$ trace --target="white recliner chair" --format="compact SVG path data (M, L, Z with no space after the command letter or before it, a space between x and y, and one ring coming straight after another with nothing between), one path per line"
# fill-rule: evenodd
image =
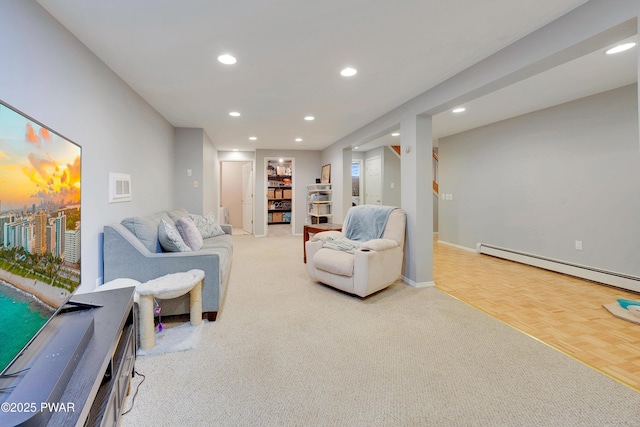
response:
M349 293L364 297L387 287L397 280L402 272L406 223L406 213L399 208L371 205L363 205L350 208L345 219L342 232L336 231L317 232L306 244L307 264L308 274L312 279ZM384 215L387 211L386 222L381 223L380 215Z

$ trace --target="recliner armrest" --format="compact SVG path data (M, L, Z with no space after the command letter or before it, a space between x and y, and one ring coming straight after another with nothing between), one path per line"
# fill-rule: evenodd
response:
M373 239L363 243L360 247L360 250L366 249L376 251L382 251L390 249L399 246L398 242L394 240L388 239Z
M344 236L342 232L334 230L330 230L328 231L319 232L315 234L314 234L312 238L309 240L314 241L322 241L324 242L327 238L338 239L343 237Z

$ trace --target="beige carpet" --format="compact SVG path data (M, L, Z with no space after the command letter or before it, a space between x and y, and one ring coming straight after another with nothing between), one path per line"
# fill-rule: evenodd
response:
M636 426L640 424L640 394L434 288L415 289L398 281L389 289L363 300L309 281L302 260L302 238L298 236L267 237L235 236L233 268L224 307L216 322L204 324L201 340L195 350L138 359L135 368L146 376L130 413L124 416L122 426Z

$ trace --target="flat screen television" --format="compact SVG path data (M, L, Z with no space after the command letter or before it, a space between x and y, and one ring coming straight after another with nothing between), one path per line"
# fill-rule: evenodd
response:
M80 283L80 221L81 147L33 119L0 101L0 377L14 375L10 367L69 300Z

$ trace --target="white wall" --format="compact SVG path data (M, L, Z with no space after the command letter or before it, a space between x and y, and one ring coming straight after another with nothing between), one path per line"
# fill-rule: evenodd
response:
M383 161L382 172L383 176L382 185L382 204L389 206L401 207L401 189L402 185L401 180L401 158L395 153L391 147L385 146L383 150Z
M218 152L216 148L205 131L203 141L203 189L202 187L203 195L202 214L213 212L217 219L220 205L220 165L218 156Z
M192 213L201 214L213 213L217 217L219 209L219 165L217 151L202 128L175 128L174 159L175 177L173 190L174 194L175 207L182 207Z
M220 162L225 161L246 161L255 162L255 152L249 151L218 151L218 159Z
M579 264L631 275L640 276L640 160L637 95L636 85L631 85L452 136L439 140L440 192L453 194L453 200L440 200L440 240L472 248L480 242ZM575 240L583 241L583 251L575 250Z
M204 177L205 170L203 159L203 145L204 133L203 129L197 128L176 128L174 140L174 185L173 189L174 193L175 207L181 207L192 213L203 214L203 199Z
M0 99L82 146L82 282L79 292L91 291L102 274L101 234L105 224L119 221L124 217L165 209L173 205L172 194L173 166L173 127L142 99L91 52L35 2L19 0L3 0L0 15L0 55L3 65L0 69ZM131 174L133 201L126 203L108 204L108 175L110 171Z

